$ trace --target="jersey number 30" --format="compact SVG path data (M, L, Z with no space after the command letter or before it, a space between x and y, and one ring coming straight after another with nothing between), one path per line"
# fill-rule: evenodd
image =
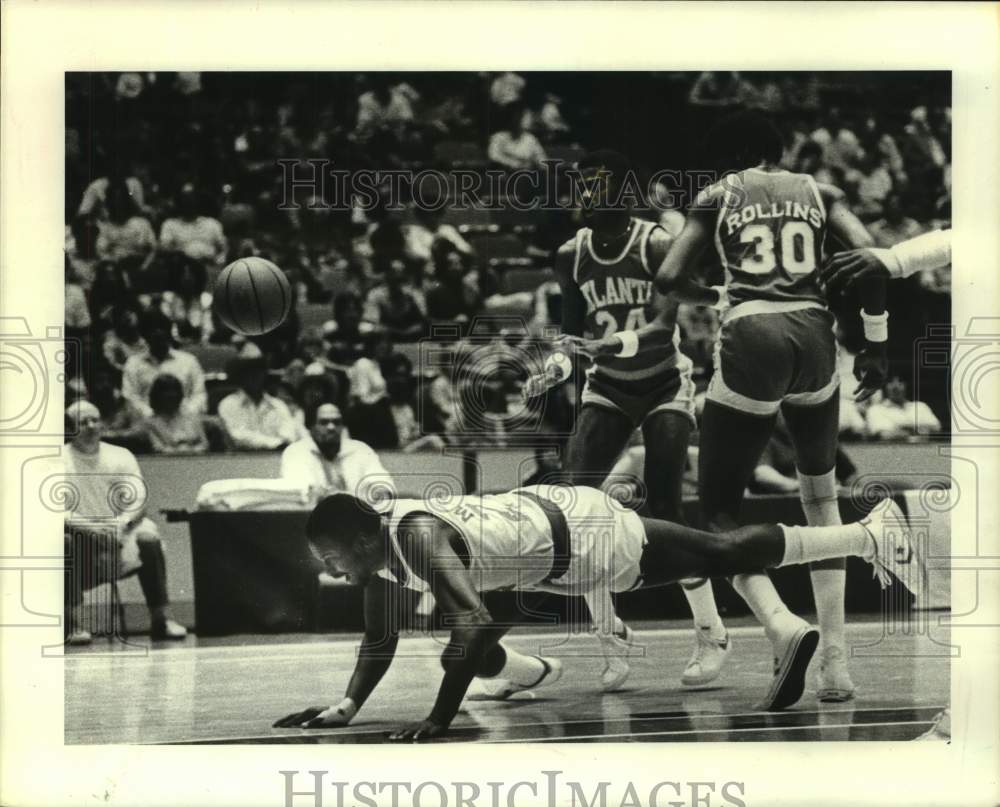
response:
M754 243L754 250L743 258L740 265L740 270L751 274L768 274L776 268L779 262L789 274L808 274L816 270L815 240L814 231L810 225L801 221L786 222L781 228L780 237L780 255L776 255L774 235L770 228L763 224L750 224L741 231L740 242L744 244Z

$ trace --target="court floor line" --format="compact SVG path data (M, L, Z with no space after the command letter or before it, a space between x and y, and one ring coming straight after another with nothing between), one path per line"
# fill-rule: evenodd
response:
M633 732L614 734L573 735L560 737L536 738L510 738L482 740L487 743L544 742L554 743L561 742L594 739L609 741L619 738L632 738L646 736L668 736L745 733L749 732L790 731L799 731L821 729L856 728L931 725L933 720L924 721L891 721L860 724L820 724L799 726L761 727L749 727L730 729L715 729L671 731Z
M676 720L688 721L714 719L730 719L760 716L792 715L796 716L854 714L877 712L896 712L904 710L925 709L935 715L946 707L942 705L927 705L929 706L879 707L856 709L841 709L791 710L783 712L697 713L656 717L648 717L634 714L627 717L611 718L596 716L588 718L561 720L560 724L565 726L598 722L611 723L626 722L637 719L649 722ZM148 745L161 745L198 743L241 742L272 739L288 742L295 736L312 739L330 736L343 737L360 737L385 734L395 729L391 726L357 730L348 728L320 730L290 729L302 734L259 734L236 737L229 736L202 738L193 741L187 740L157 741ZM592 736L622 737L660 734L739 731L756 730L777 730L790 727L777 726L754 729L707 729L672 732L667 731L601 735ZM516 722L504 722L503 731L528 728L546 724L539 721ZM816 723L803 728L838 728L840 724L825 725ZM891 723L864 723L844 724L850 726L896 725ZM900 724L934 722L933 718L920 721L904 721ZM488 742L518 742L523 740L511 739L488 740ZM475 727L461 726L459 731Z
M348 637L339 637L325 641L284 643L251 645L199 646L162 648L163 652L154 654L155 662L149 655L142 657L156 664L187 663L192 655L199 656L202 662L260 661L262 654L279 661L292 661L313 658L325 649L347 645L356 645L361 639L360 633ZM102 663L118 660L134 663L137 659L123 652L119 655L114 653L73 652L62 656L66 661ZM636 630L637 637L663 637L691 635L694 628L657 628ZM727 629L731 637L764 637L763 627L758 626L739 626ZM511 636L507 640L521 641L547 636L562 636L556 630L539 630ZM853 624L848 629L874 633L882 628L881 622ZM431 638L423 636L401 636L401 642L433 642ZM570 641L586 641L591 637L585 632L569 636ZM283 648L290 648L296 651L294 656L279 652ZM317 652L301 653L302 648L315 648ZM217 660L211 656L223 656ZM578 656L585 659L591 656Z

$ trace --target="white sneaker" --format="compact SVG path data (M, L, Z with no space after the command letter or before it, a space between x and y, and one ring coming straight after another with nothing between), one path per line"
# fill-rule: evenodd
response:
M770 688L759 708L766 711L785 709L797 702L804 692L806 675L810 662L819 642L819 631L803 620L793 616L788 628L777 636L770 638L775 651L774 666L774 677Z
M505 678L474 678L476 692L471 690L467 696L469 700L505 700L515 693L526 691L534 691L540 688L554 683L561 678L563 671L562 664L558 659L533 656L543 664L544 668L542 675L537 681L529 685L522 685Z
M915 738L918 741L941 741L950 742L951 738L950 719L950 709L946 709L936 716L934 723L928 731Z
M841 703L854 699L855 687L848 672L845 649L839 646L824 646L821 653L820 666L816 681L817 689L817 699L822 702L831 703Z
M922 593L923 566L921 560L911 540L911 531L903 513L890 497L879 502L866 517L859 522L874 540L874 551L872 556L863 558L873 565L875 574L884 589L888 586L893 575L919 599Z
M620 690L624 685L630 673L630 665L627 659L635 641L635 635L631 628L625 625L623 635L609 634L597 634L605 661L605 666L601 676L601 688L605 693Z
M711 628L704 627L696 629L696 644L692 655L682 674L681 683L685 686L699 686L707 684L715 680L719 675L724 662L730 653L732 647L728 632L722 640L717 640L711 636Z

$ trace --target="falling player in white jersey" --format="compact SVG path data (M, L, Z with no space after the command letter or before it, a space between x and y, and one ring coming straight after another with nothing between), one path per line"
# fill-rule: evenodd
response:
M365 586L365 637L344 698L337 705L313 707L285 716L273 725L283 728L323 728L348 724L389 669L399 639L386 611L398 586L432 592L453 630L442 657L445 674L432 710L425 720L390 735L390 739L413 741L438 737L446 733L478 669L507 629L495 624L479 593L496 589L540 590L575 597L605 585L614 593L662 585L687 578L725 576L758 569L856 555L871 563L884 586L893 574L912 590L919 590L923 569L910 541L906 520L891 499L882 500L862 522L825 527L749 526L714 534L638 515L599 490L587 487L537 485L494 496L459 496L395 501L389 514L381 514L363 501L345 493L332 494L317 505L305 526L311 549L333 575L346 575L349 582ZM547 661L535 658L538 674L545 675Z

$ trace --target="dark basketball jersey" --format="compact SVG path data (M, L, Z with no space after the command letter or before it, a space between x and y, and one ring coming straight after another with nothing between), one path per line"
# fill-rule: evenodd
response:
M715 244L725 272L728 295L732 306L751 300L816 302L825 305L825 297L818 281L818 270L821 265L826 227L826 211L815 180L809 175L752 168L731 176L704 191L700 201L718 203L719 209L715 232Z
M604 260L596 255L591 242L591 229L581 228L575 237L573 277L586 302L585 329L598 338L624 331L634 331L644 326L656 316L653 280L655 269L648 266L647 245L652 231L660 225L633 218L632 232L627 243L617 256ZM619 386L647 385L651 379L658 380L677 373L679 333L675 325L673 344L627 358L603 356L597 358L590 372L605 382Z

